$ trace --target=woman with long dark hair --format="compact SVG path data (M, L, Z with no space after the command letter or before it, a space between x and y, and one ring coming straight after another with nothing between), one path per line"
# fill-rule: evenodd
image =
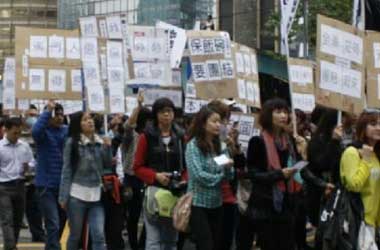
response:
M101 200L102 178L103 171L111 165L112 157L111 144L109 140L101 139L95 132L95 126L94 121L89 113L81 112L77 112L71 116L71 122L69 128L69 137L66 143L64 151L64 162L60 189L59 200L61 207L67 210L68 220L70 228L70 233L67 245L68 250L78 250L82 233L82 229L86 215L88 220L93 250L106 250L104 231L104 210Z
M319 220L321 201L324 195L329 195L339 181L339 164L342 151L341 144L342 132L342 128L337 125L337 110L325 109L325 110L321 117L316 130L308 145L307 156L309 164L301 173L304 180L305 180L308 214L310 221L314 226L318 226Z
M277 98L269 100L263 105L259 120L262 130L261 136L255 136L250 139L247 154L247 166L249 171L248 176L252 181L252 190L248 210L249 217L252 219L252 224L256 228L261 249L266 250L293 250L295 246L296 214L297 199L301 186L295 180L294 176L297 172L297 168L291 168L301 159L300 152L305 150L305 141L298 138L294 138L288 134L289 118L289 107L285 101Z
M220 115L214 110L205 105L196 115L193 121L190 134L192 140L187 144L186 155L186 160L189 176L188 192L193 192L192 211L190 222L190 227L195 238L195 242L198 250L212 250L217 248L216 243L221 240L223 216L222 199L222 180L227 177L232 178L233 176L232 160L222 164L217 162L215 157L223 155L228 158L228 151L226 145L220 141L219 134L220 134L221 120Z

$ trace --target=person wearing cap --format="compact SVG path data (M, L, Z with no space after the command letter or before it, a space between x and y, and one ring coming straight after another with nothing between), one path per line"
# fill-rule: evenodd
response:
M63 124L64 120L64 111L62 105L58 104L53 101L49 101L44 111L33 126L32 131L32 135L36 145L37 166L36 171L35 182L40 198L40 204L47 233L45 248L47 250L60 250L60 236L63 230L65 219L65 213L60 207L58 203L58 198L61 175L63 164L63 150L68 131L67 126Z

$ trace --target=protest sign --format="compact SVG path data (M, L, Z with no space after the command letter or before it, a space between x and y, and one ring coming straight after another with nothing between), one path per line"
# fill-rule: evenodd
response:
M363 110L365 97L364 64L364 55L363 51L364 47L364 33L352 26L333 19L318 15L317 49L316 98L316 102L321 105L352 113L359 113Z
M149 88L148 88L144 90L144 96L145 104L148 105L152 105L157 99L165 97L171 100L177 108L181 108L183 107L182 92L181 90L169 89Z
M365 42L365 47L364 51L365 51L366 64L367 96L367 107L376 108L380 107L380 33L373 31L366 31Z
M81 62L79 58L79 34L77 30L42 29L43 28L21 27L16 27L15 38L16 43L15 48L16 75L15 94L18 99L53 99L80 100L82 97L80 88L72 89L73 80L79 80L71 75L73 70L80 70L81 66Z
M240 144L241 144L241 148L242 152L247 152L248 146L249 141L252 137L260 134L260 129L258 123L258 115L256 114L248 114L232 112L229 123L229 128L233 127L239 131L239 135L238 139Z
M170 58L170 62L171 68L179 68L182 58L186 44L186 30L180 28L170 24L161 21L157 21L156 26L156 27L161 29L165 29L169 37Z
M299 109L305 112L312 112L315 107L315 101L314 90L315 92L314 83L314 77L313 62L307 60L291 58L288 58L289 78L289 83L292 84L292 104L295 109Z
M203 99L225 98L238 97L238 90L236 86L236 72L234 63L234 59L232 55L231 42L230 38L227 32L211 31L193 31L187 31L189 54L191 64L192 76L197 92L197 97Z
M128 38L133 61L134 78L129 79L127 84L140 86L145 84L146 85L166 86L167 87L173 86L172 77L169 42L169 38L167 30L159 28L147 26L134 26L130 25L128 28Z
M260 96L259 78L258 73L257 62L257 58L256 51L244 45L236 43L232 43L233 55L235 59L234 62L236 66L236 86L238 90L238 97L236 98L240 103L245 104L249 106L260 108L261 107Z

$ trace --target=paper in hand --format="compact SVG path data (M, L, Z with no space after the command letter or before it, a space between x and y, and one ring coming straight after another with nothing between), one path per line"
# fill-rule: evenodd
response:
M214 161L220 166L223 166L229 164L231 161L231 159L229 158L224 154L221 155L216 157L214 157Z

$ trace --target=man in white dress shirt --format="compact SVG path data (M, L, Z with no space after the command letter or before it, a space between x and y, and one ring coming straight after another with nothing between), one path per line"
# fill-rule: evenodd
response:
M28 144L19 140L22 128L22 123L20 118L13 117L6 120L4 125L5 129L5 136L0 142L0 220L3 233L4 250L15 250L17 244L18 238L22 223L25 206L25 195L24 176L29 167L31 167L34 160L32 150Z

